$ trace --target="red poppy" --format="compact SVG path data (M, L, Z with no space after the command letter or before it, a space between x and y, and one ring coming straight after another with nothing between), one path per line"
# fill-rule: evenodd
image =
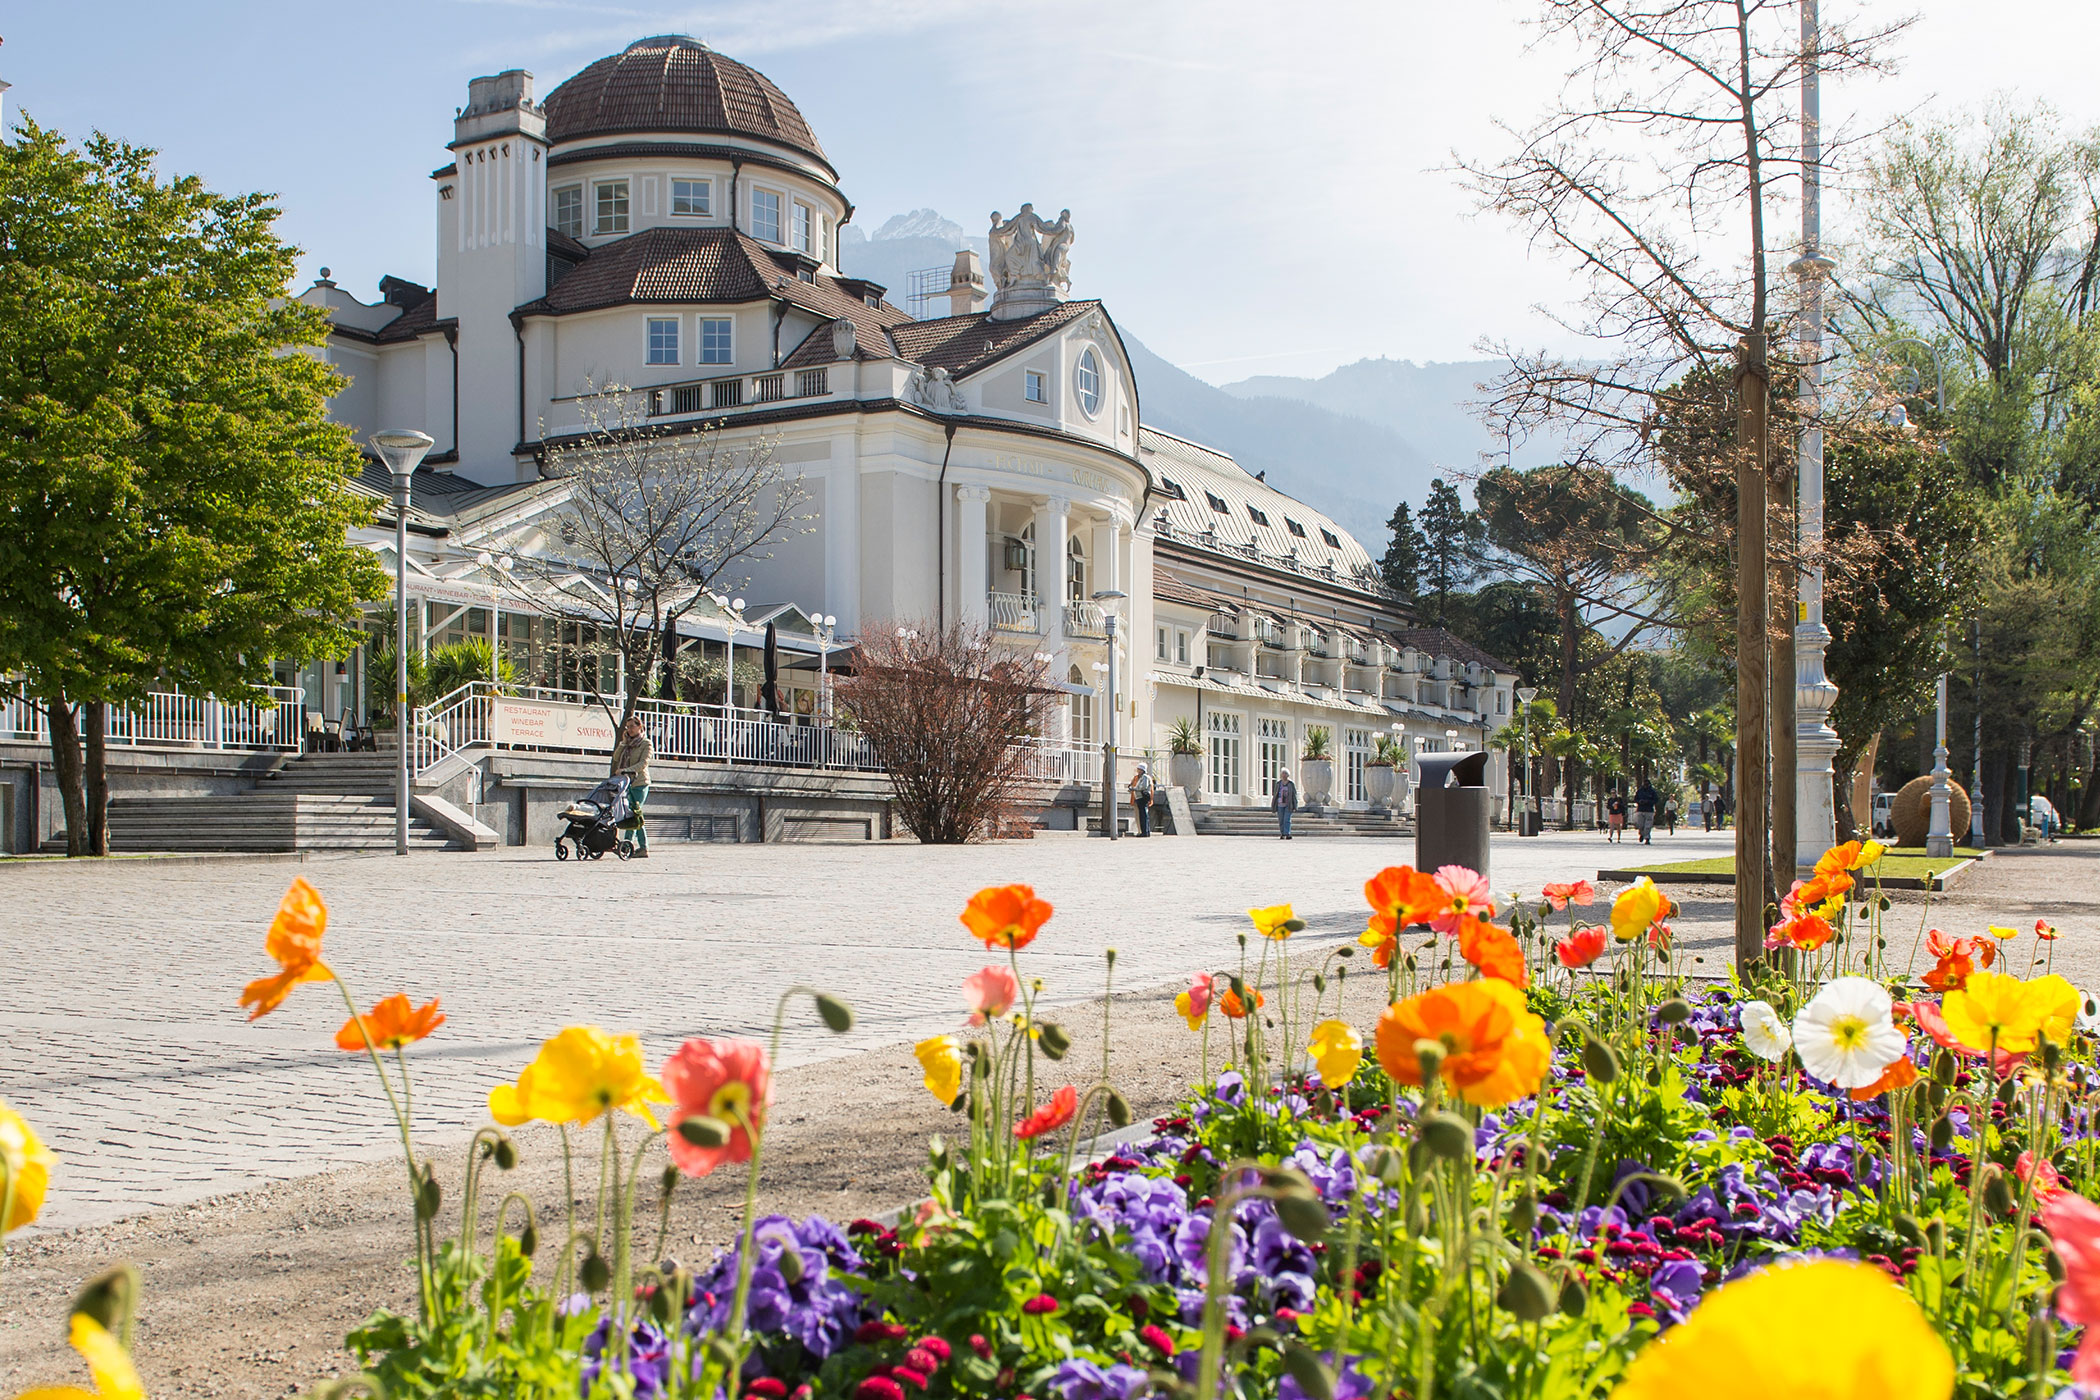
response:
M1014 1127L1015 1137L1024 1140L1031 1140L1068 1124L1076 1114L1077 1102L1076 1088L1068 1085L1057 1090L1048 1102Z
M1058 1300L1046 1293L1041 1293L1025 1301L1022 1306L1022 1311L1029 1315L1047 1315L1056 1313L1060 1306Z
M1555 944L1555 956L1560 965L1571 970L1587 967L1598 959L1608 947L1608 930L1602 926L1588 926L1580 929Z

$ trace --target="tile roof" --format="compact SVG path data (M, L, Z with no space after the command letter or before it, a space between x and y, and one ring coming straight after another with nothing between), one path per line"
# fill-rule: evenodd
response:
M779 297L820 317L851 319L863 350L882 357L892 353L889 328L912 324L907 313L885 302L877 307L843 289L835 279L820 273L805 283L768 246L729 228L655 227L594 250L538 300L520 308L523 313L558 315L629 304L736 303ZM827 333L822 363L831 360Z
M1460 663L1471 663L1505 674L1515 674L1515 668L1477 646L1439 627L1430 626L1394 629L1386 633L1403 645L1432 656L1447 656Z
M1237 559L1245 559L1362 591L1374 587L1375 567L1366 549L1333 519L1248 473L1229 454L1140 424L1138 456L1155 480L1179 490L1155 493L1163 538ZM1291 530L1293 522L1305 529L1303 535Z
M410 518L435 527L457 527L471 524L484 517L535 497L565 493L566 483L553 480L537 480L494 486L484 485L450 471L424 466L412 474L410 492ZM392 476L383 464L366 457L359 473L348 482L353 491L389 503L392 498Z
M765 75L686 36L668 35L641 39L621 52L595 61L553 89L544 101L550 144L626 132L728 133L771 141L830 165L813 130L792 100Z
M1219 596L1193 586L1160 568L1155 564L1153 575L1153 595L1155 599L1196 607L1215 608L1220 600Z
M1098 299L1067 302L1029 317L1006 321L994 320L986 313L907 322L891 331L904 358L929 367L946 368L957 379L1102 307Z
M441 323L436 314L438 299L435 292L431 292L378 330L373 337L376 342L385 343L404 342L446 326L456 325L456 318L448 318Z

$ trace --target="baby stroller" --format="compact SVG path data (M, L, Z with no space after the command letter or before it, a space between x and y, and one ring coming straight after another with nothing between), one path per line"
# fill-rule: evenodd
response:
M629 777L623 775L606 778L587 794L572 803L559 814L567 823L566 830L554 840L556 859L567 860L573 852L579 860L599 860L610 850L623 862L633 854L633 842L622 835L620 825L629 818L631 809L628 797Z

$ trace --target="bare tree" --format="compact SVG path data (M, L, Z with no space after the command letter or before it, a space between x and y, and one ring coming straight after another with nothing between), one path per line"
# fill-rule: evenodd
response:
M618 695L604 693L596 663L586 667L587 687L619 724L681 666L675 639L679 621L721 586L741 586L737 566L769 556L773 545L812 528L806 487L776 463L770 440L727 446L717 427L673 435L649 420L647 394L612 385L588 393L578 402L584 429L576 440L549 450L544 471L570 486L562 505L529 529L542 535L533 550L524 531L512 538L508 576L536 611L582 627L584 660L617 659L624 682Z
M1060 695L1048 684L1048 663L1038 655L996 647L984 629L958 624L941 631L920 623L866 625L851 674L839 683L838 698L860 731L871 740L891 776L900 817L924 844L958 844L992 835L998 821L1014 807L1030 779L1027 740L1040 736Z
M1775 483L1783 496L1789 452L1772 450L1768 410L1775 324L1770 277L1774 207L1799 178L1799 114L1791 102L1804 60L1800 4L1773 0L1542 0L1541 37L1578 53L1553 111L1515 136L1517 151L1495 164L1461 164L1484 206L1517 220L1543 245L1574 262L1587 285L1583 300L1562 322L1596 348L1578 358L1491 345L1510 362L1485 404L1489 425L1514 443L1551 424L1568 442L1571 465L1623 469L1649 465L1648 431L1672 406L1674 386L1724 375L1736 387L1738 736L1736 950L1745 964L1761 955L1770 852L1767 767L1775 741L1791 745L1791 723L1768 725L1769 699L1793 683L1771 675L1766 501ZM1825 23L1815 57L1824 73L1841 74L1869 67L1901 23L1851 32Z

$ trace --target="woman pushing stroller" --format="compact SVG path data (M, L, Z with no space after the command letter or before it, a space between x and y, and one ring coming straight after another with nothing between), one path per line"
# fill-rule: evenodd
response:
M627 796L634 824L632 837L634 845L633 858L642 859L648 856L644 808L649 788L649 764L653 756L653 747L645 732L640 714L628 716L610 762L610 776L627 776L630 780Z

